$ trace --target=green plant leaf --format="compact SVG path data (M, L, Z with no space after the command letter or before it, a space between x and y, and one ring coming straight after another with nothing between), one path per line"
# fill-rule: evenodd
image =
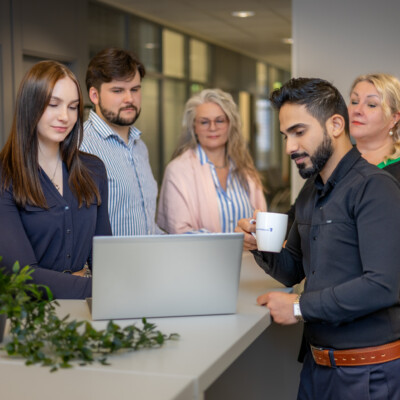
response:
M95 330L90 322L71 320L69 315L60 319L56 313L56 309L59 305L56 301L52 301L53 295L48 287L32 283L32 274L34 270L28 266L21 268L17 261L12 268L12 274L6 273L4 268L0 268L0 314L6 314L10 321L10 337L8 343L2 349L6 351L9 356L17 356L26 358L26 365L40 364L49 367L52 373L61 368L69 368L73 366L72 362L76 362L80 365L86 365L96 361L103 365L109 365L106 356L110 354L125 351L134 351L143 348L156 348L162 346L166 341L179 339L179 335L175 333L168 335L156 330L156 325L146 321L146 317L142 319L143 328L138 327L134 324L122 328L113 321L109 322L104 330Z

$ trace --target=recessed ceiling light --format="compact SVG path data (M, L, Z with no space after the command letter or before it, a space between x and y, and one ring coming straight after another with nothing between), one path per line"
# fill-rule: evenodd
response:
M234 11L233 13L232 11L232 16L242 18L246 18L251 17L255 15L255 12L251 11Z
M293 44L293 38L283 38L282 41L284 44Z

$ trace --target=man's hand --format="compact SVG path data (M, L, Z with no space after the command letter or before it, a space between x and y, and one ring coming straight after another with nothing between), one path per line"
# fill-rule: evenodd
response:
M248 218L246 219L239 219L238 224L235 229L235 232L240 233L244 233L244 237L243 248L245 250L255 250L257 249L257 245L255 237L251 234L253 232L254 234L256 230L256 226L254 221L259 210L255 210L254 212L253 219Z
M257 298L257 303L260 305L264 305L269 308L271 316L275 322L279 324L286 325L294 324L298 322L294 315L293 304L296 299L298 295L296 294L290 294L282 292L268 292L268 293L261 295Z
M76 272L72 273L72 275L83 277L85 276L85 274L84 276L85 272L83 268L82 270L80 270Z

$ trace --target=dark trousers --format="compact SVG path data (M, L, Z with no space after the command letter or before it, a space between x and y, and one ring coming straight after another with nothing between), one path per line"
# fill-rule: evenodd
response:
M338 367L334 368L321 366L317 365L314 361L311 353L309 350L305 356L302 370L298 395L298 400L400 400L400 359L385 363L364 366L350 367Z

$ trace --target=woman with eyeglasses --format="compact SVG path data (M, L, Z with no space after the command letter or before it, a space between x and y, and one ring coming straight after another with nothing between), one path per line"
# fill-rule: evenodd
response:
M233 232L239 219L252 217L254 209L266 211L266 203L260 178L241 133L241 123L237 107L231 95L218 89L206 89L190 98L185 105L181 142L166 168L159 198L157 224L168 233L203 232Z
M11 272L14 262L19 261L21 267L28 265L35 269L32 275L34 283L46 285L50 288L55 298L86 298L92 295L91 264L92 240L94 235L111 235L107 206L108 195L106 170L101 160L94 156L78 151L83 135L83 99L79 84L73 73L64 65L51 60L37 63L26 73L18 92L12 128L8 139L0 155L0 219L1 223L0 238L0 266Z

